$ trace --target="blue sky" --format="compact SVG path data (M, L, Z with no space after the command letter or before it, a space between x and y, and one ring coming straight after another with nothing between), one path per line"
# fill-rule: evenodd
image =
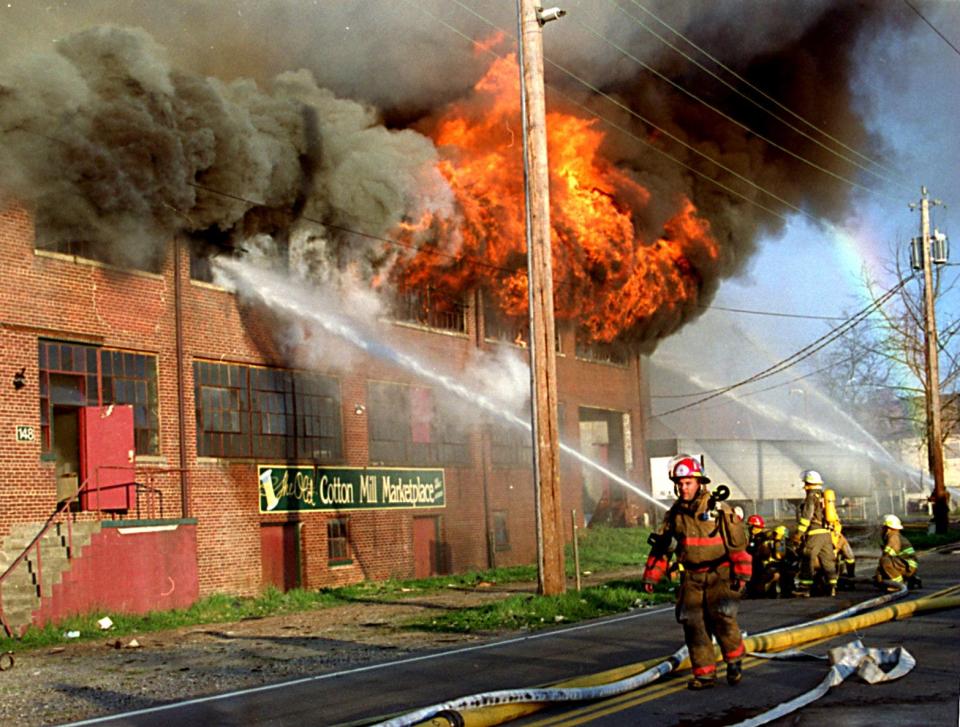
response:
M910 211L908 204L919 200L921 184L948 205L933 212L935 222L953 236L953 262L960 262L960 140L956 124L960 116L960 56L928 26L920 22L907 38L879 38L866 50L859 71L859 102L870 128L880 134L894 153L885 159L900 169L897 185L884 185L882 191L893 198L868 196L849 210L842 235L819 227L806 218L793 218L783 238L763 240L745 275L722 284L716 303L730 307L830 316L860 308L866 300L861 282L861 265L866 263L877 276L884 272L877 265L890 258L893 246L919 233L919 212ZM827 322L741 317L741 321L787 354L827 331ZM960 48L960 2L921 2L915 4L925 17ZM940 303L944 317L960 309L960 293L956 292ZM691 326L688 334L709 335L709 321ZM784 296L785 278L794 294Z

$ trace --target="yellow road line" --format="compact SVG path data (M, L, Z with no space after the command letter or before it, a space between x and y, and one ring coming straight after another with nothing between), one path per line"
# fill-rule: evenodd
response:
M600 717L620 712L637 705L687 690L687 677L676 677L664 683L657 683L648 687L586 706L532 723L530 727L569 726L582 724ZM744 669L752 668L760 665L761 659L744 660Z
M529 727L571 727L589 722L600 717L607 716L635 706L686 690L686 678L675 677L667 682L659 682L635 691L582 707L578 709L531 723ZM767 664L770 660L747 656L743 661L744 670L750 669ZM833 636L811 642L805 646L813 646L837 637ZM721 664L717 676L725 675L725 668Z

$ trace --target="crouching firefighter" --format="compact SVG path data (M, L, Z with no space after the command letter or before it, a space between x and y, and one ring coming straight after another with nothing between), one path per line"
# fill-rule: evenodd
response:
M693 678L687 683L690 689L705 689L716 684L716 660L712 637L716 637L727 666L726 679L731 686L739 683L742 677L741 660L745 650L736 616L741 593L751 574L751 555L746 551L747 533L728 505L720 501L730 493L722 486L712 495L706 486L710 481L704 474L700 461L689 455L681 455L672 460L669 472L678 499L666 514L659 532L650 536L651 547L643 577L645 591L651 593L666 571L671 541L677 540L676 557L682 568L682 578L677 599L676 616L683 629L685 642L689 649Z
M882 534L883 549L875 576L875 583L881 587L885 585L891 590L897 589L906 581L909 588L914 589L921 586L917 573L918 565L914 548L902 533L903 527L900 518L893 514L884 515L882 526Z

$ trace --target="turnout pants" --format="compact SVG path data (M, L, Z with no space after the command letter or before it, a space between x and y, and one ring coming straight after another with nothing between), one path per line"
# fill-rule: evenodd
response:
M709 678L715 676L716 662L712 636L716 637L725 661L735 661L743 655L744 647L736 617L740 595L730 588L729 566L723 566L717 570L702 572L684 571L676 608L677 621L683 626L685 642L688 647L694 676Z
M835 586L837 582L836 559L830 534L825 532L808 535L804 545L801 561L801 569L798 584L801 588L808 589L812 587L816 573L822 570L827 583L831 586Z
M901 558L883 554L879 560L877 572L875 578L878 581L890 580L899 583L905 578L909 578L916 574L916 569L911 567Z

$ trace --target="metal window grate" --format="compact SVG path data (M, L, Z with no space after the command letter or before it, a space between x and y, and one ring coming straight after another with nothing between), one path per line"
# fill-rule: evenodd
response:
M412 323L434 329L462 333L466 333L466 307L462 300L453 298L440 293L431 287L421 290L402 290L397 293L394 303L393 314L396 321Z

